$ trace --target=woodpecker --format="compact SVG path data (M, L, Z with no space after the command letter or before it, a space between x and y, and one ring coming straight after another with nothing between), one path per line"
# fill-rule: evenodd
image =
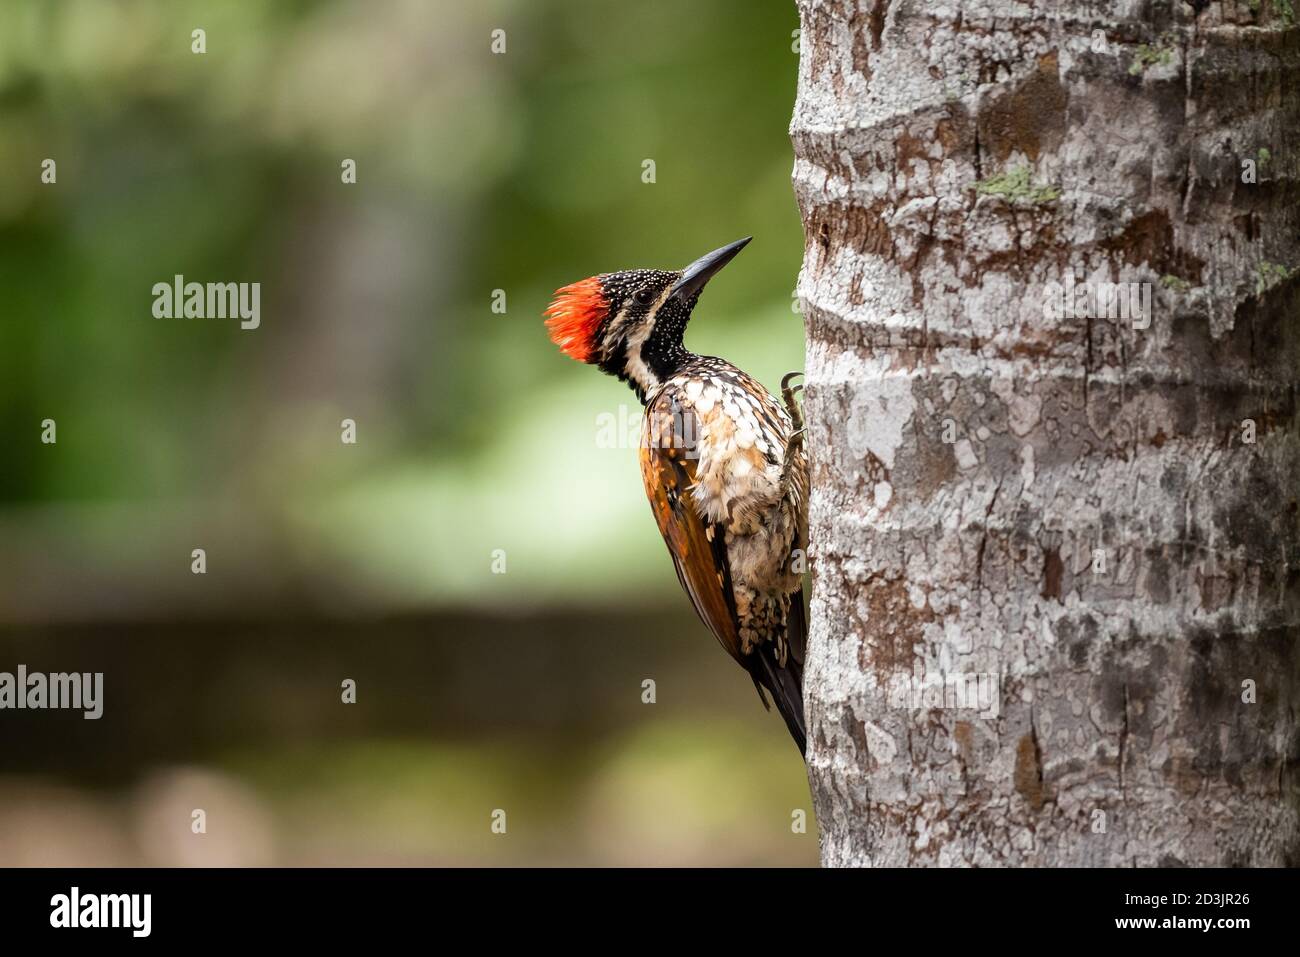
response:
M784 405L753 377L721 358L694 354L683 345L684 333L703 288L753 237L748 237L708 253L681 270L637 269L597 275L558 289L545 314L549 335L565 354L628 383L645 409L639 456L645 490L678 577L697 614L729 654L748 672L766 709L770 694L802 754L807 750L801 679L807 632L800 559L806 550L808 475L801 417L790 372L780 383Z

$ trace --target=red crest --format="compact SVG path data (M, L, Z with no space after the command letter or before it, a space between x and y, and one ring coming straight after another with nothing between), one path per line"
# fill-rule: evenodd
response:
M594 338L596 331L608 312L608 303L603 294L599 277L591 277L556 290L555 298L545 312L546 318L545 324L552 339L564 353L581 362L590 362L595 349Z

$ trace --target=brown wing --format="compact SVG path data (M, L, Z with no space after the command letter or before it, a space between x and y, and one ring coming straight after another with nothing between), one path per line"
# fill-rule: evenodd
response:
M697 436L693 413L674 401L671 395L660 395L647 412L650 417L639 454L645 489L659 528L673 560L679 581L702 621L732 657L744 664L740 646L738 621L723 528L701 520L690 498L690 488L695 484L696 464L688 437Z

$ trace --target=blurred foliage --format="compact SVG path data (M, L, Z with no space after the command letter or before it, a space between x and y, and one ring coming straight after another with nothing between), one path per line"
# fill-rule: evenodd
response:
M446 742L400 739L324 743L285 750L255 748L229 755L214 767L166 766L153 770L132 787L103 794L0 776L0 865L13 866L480 866L529 864L630 866L815 865L817 831L811 819L804 834L792 829L792 808L807 807L807 789L792 773L789 744L760 733L752 722L728 721L703 736L695 724L667 722L611 737L592 754L562 756L520 740ZM197 839L189 827L193 807L206 810L209 832ZM491 831L494 810L506 811L504 834Z
M628 388L559 354L540 319L553 289L597 272L641 266L679 267L718 245L752 233L756 240L707 290L686 340L697 351L725 356L772 385L802 362L802 321L791 305L802 249L787 131L795 90L797 13L789 0L486 0L337 0L7 0L0 12L0 455L0 665L107 670L108 706L100 723L37 713L13 728L28 746L0 756L0 863L813 863L817 834L791 834L790 809L808 806L807 784L784 730L688 611L644 501L634 447L600 448L600 415L635 426L640 410ZM179 273L190 281L261 282L261 328L243 331L234 320L153 319L151 287ZM220 841L192 841L186 808L217 807L226 827ZM367 711L339 710L339 674L358 675ZM490 835L484 807L512 807L510 839ZM663 681L663 704L640 705L640 679L652 673ZM208 574L190 574L190 550L207 548ZM340 443L341 419L357 421L357 445ZM45 418L57 421L57 445L39 442ZM343 159L356 160L358 183L341 183ZM508 574L491 574L493 550L506 551ZM506 53L490 52L492 30L506 30ZM207 53L191 53L193 29L205 29ZM40 181L45 158L57 161L57 183ZM495 289L506 291L506 314L490 310ZM655 160L656 183L642 183L643 160ZM358 622L330 638L328 621Z
M641 500L634 450L597 448L597 415L638 414L627 388L565 359L547 340L539 318L553 288L597 272L636 266L679 267L714 246L751 233L757 240L707 291L687 340L698 351L724 354L769 382L802 364L802 322L790 305L801 252L787 132L796 70L793 5L724 0L621 4L597 0L542 2L208 3L204 2L12 2L0 8L0 280L6 293L0 337L0 417L8 437L0 480L1 559L18 568L40 551L43 578L12 577L9 599L36 614L51 578L115 595L121 604L178 567L169 551L197 538L217 540L259 592L281 584L327 604L588 599L600 589L676 587ZM196 281L261 281L262 328L243 331L233 321L153 319L151 286L178 273ZM485 573L494 547L510 555L508 590ZM58 421L58 446L38 442L41 419ZM341 418L358 421L358 445L339 443ZM44 157L58 161L58 184L39 182ZM358 184L340 183L342 159L357 160ZM190 53L190 31L206 29L207 54ZM506 30L506 54L490 53L490 32ZM493 289L507 292L507 314L490 311ZM642 183L642 160L656 161L656 183Z

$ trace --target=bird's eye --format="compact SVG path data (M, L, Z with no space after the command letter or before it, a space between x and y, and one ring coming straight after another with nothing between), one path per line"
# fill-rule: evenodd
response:
M636 303L643 306L649 305L653 300L653 292L649 287L645 287L634 293L633 298Z

